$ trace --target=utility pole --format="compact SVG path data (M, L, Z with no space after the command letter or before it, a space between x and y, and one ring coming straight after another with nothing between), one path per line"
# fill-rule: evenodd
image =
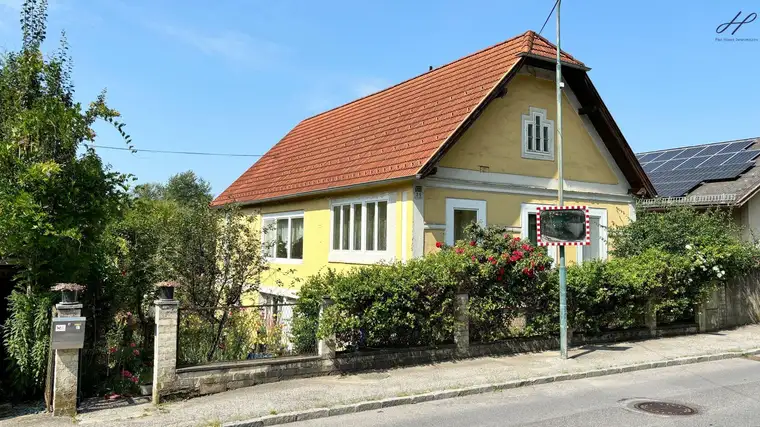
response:
M563 168L562 120L562 89L563 85L562 80L560 37L560 18L561 0L558 0L556 9L557 51L556 74L557 113L556 134L556 138L558 169L558 202L559 206L564 206L564 200L563 189L564 185ZM560 355L561 359L567 359L567 300L565 246L560 244L559 249L559 268L560 320Z

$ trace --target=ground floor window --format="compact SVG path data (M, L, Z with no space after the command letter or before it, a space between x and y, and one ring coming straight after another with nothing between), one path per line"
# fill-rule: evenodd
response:
M484 226L486 225L486 202L482 200L460 199L446 198L446 216L445 243L452 246L455 242L464 238L464 231L466 227L474 222L479 223Z
M273 262L300 262L303 258L304 228L304 214L302 210L298 212L291 212L267 214L263 215L262 220L262 230L264 234L262 241L268 258Z
M331 202L330 254L329 259L334 262L345 262L372 263L393 258L394 250L394 201L392 195L383 195L337 200Z

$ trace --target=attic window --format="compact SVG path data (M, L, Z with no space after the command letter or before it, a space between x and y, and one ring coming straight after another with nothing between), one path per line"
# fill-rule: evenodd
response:
M529 107L529 114L522 115L522 158L554 161L554 122L547 119L547 114L546 110L533 107Z

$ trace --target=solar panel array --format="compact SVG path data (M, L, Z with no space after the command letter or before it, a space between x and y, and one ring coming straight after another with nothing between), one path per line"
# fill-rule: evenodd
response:
M760 154L760 150L747 150L756 140L746 140L744 141L730 142L694 147L690 147L652 152L637 154L638 159L647 174L661 197L676 197L683 196L703 182L734 179L754 165L754 161Z

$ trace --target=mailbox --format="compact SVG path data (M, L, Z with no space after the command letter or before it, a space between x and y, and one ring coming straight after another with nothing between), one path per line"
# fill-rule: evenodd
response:
M52 319L52 341L51 343L52 349L79 349L83 348L86 321L86 317L57 317Z

